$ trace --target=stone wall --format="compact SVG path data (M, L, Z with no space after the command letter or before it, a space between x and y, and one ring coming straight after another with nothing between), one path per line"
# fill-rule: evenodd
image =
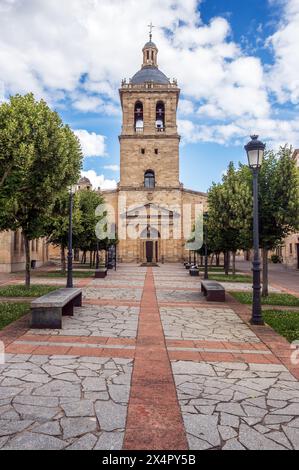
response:
M4 272L8 273L21 271L25 269L25 254L22 236L20 232L9 232L0 232L0 272ZM31 259L36 261L37 268L48 262L48 247L44 238L30 242L31 254Z

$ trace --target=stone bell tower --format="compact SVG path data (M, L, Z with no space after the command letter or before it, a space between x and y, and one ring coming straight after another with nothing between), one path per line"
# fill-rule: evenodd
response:
M120 190L132 189L143 192L149 190L154 191L160 189L176 189L180 188L179 177L179 145L180 139L177 128L177 110L180 92L175 80L171 82L158 68L158 47L152 42L152 38L150 34L150 41L146 43L143 49L143 62L141 68L129 82L123 81L120 91L123 119L122 132L120 138Z

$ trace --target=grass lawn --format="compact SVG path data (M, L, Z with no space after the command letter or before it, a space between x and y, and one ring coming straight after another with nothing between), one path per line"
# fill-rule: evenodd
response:
M74 264L74 269L78 269L82 270L80 269L89 270L90 272L90 269L95 269L95 267L90 268L90 264L89 263L85 265L79 264ZM100 264L100 268L104 268L105 266L106 265Z
M262 297L262 304L265 305L286 306L299 307L299 299L296 297L289 294L283 293L270 293L268 297ZM252 304L252 293L246 292L230 292L231 295L242 304L248 304L248 305Z
M296 340L299 340L299 312L287 311L267 310L263 311L263 315L265 322L269 325L278 333L287 339L290 343Z
M6 298L12 297L16 298L21 297L40 297L50 292L57 290L58 288L57 286L37 285L31 285L30 289L23 285L12 285L10 286L0 287L0 297L8 297Z
M60 271L56 271L52 272L41 272L35 273L36 277L49 278L65 278L67 277L67 273L63 273ZM95 271L73 271L73 277L76 278L85 278L92 277L95 275Z
M30 312L30 306L27 304L16 304L0 303L0 330L1 330L7 326L20 318L26 314Z
M209 274L209 279L214 281L221 282L229 282L244 283L248 283L252 282L252 276L242 275L235 275L235 276L231 274L231 275L226 276L222 274L211 274L210 276Z
M208 267L208 271L210 272L223 273L224 275L224 268L222 267ZM204 271L204 266L201 266L199 267L200 271Z

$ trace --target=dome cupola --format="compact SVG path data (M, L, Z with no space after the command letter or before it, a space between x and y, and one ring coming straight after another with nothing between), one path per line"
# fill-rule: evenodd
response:
M141 69L133 77L130 82L134 85L140 85L149 82L156 84L163 85L169 85L170 81L163 72L159 70L157 62L158 49L156 45L152 40L152 30L153 26L151 24L150 40L145 45L143 49L143 63Z

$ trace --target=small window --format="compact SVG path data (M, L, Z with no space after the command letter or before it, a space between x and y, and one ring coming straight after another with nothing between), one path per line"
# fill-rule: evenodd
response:
M290 253L292 256L293 252L293 246L291 242L290 247Z
M153 50L151 54L152 56L152 61L154 61L154 52Z
M157 149L155 149L155 155L158 155L159 154L159 150Z
M141 150L141 154L144 155L145 155L145 150L143 147Z
M150 57L149 52L148 50L147 52L147 59L148 61Z
M145 173L144 184L145 188L152 189L156 188L155 187L155 175L154 171L150 170L149 170Z

